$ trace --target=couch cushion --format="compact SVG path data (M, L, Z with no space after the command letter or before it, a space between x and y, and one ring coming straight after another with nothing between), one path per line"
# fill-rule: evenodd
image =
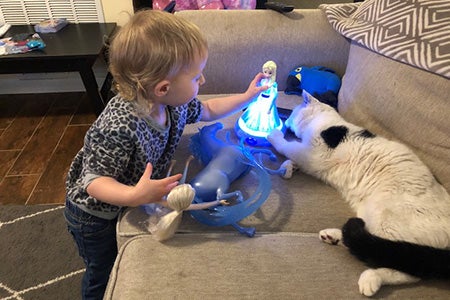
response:
M317 233L323 229L331 227L341 227L349 217L354 215L348 206L337 192L331 187L305 174L298 173L290 180L282 179L275 175L272 178L272 191L267 200L256 212L239 222L240 226L255 227L257 233L270 232L300 232ZM148 228L149 216L140 208L130 208L121 214L117 227L117 235L118 247L122 246L126 241L135 236L149 234ZM215 227L201 224L189 215L186 211L183 216L181 225L178 229L179 233L237 231L231 226ZM253 178L244 178L234 186L245 193L257 183Z
M348 120L386 137L396 139L410 146L415 153L427 164L440 182L450 191L450 80L443 77L406 64L401 63L381 55L356 44L352 43L350 50L348 65L339 94L339 111Z
M259 234L252 238L244 237L235 233L203 234L177 234L174 238L163 243L156 242L150 235L132 238L121 248L112 271L104 299L125 299L129 300L152 299L368 299L359 294L357 283L360 274L366 267L342 247L329 245L321 242L316 234L293 233ZM376 297L382 298L415 299L441 299L448 295L447 282L428 281L401 287L384 287Z
M291 179L287 180L275 175L271 175L272 189L270 195L263 205L254 213L238 223L243 226L254 226L258 232L305 232L316 233L325 228L342 226L347 219L354 215L348 206L335 189L310 176L297 172ZM126 240L137 235L148 234L147 226L149 219L145 212L140 208L132 208L122 213L119 219L117 230L119 248ZM189 138L197 132L199 128L209 123L197 123L186 127L180 143L175 155L177 162L173 172L181 172L188 157L191 153L189 149ZM181 226L179 228L179 232L230 231L235 231L232 226L214 227L203 225L195 220L186 212L183 217ZM254 175L250 174L234 182L232 188L241 190L247 196L253 192L258 182ZM239 113L221 120L225 128L218 133L219 139L226 140L226 133L230 133L231 140L237 143L233 130L236 120L240 115ZM278 107L292 108L302 101L300 97L293 95L287 95L280 93L277 102ZM188 174L188 180L193 178L202 168L201 164L195 161L190 166ZM277 162L272 163L267 159L263 160L273 169L279 166L286 158L279 156ZM206 99L215 96L211 96L201 98Z

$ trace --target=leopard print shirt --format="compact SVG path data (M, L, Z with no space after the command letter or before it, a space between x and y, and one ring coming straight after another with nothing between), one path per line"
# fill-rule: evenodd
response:
M194 123L199 121L203 110L201 102L196 98L187 104L179 107L167 107L168 117L168 125L164 128L154 122L149 118L138 117L134 102L126 101L117 94L108 104L104 110L87 132L84 141L84 145L75 157L70 167L66 181L66 198L84 211L101 218L112 219L117 216L121 208L98 200L88 195L86 188L93 179L102 176L108 176L114 178L119 182L126 185L135 185L139 180L145 169L147 162L151 162L153 166L152 178L156 179L165 177L164 173L173 157L175 151L186 124Z

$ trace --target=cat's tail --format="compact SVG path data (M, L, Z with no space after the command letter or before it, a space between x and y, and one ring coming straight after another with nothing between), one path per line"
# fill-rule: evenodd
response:
M373 235L366 230L364 221L359 218L350 218L342 228L343 242L349 249L351 253L372 267L384 267L398 270L420 278L450 278L450 250L441 249L400 241L393 241L378 237Z

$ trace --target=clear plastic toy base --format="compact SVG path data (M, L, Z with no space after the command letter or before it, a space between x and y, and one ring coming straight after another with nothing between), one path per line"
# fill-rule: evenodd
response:
M254 131L248 128L242 118L239 118L235 125L235 132L239 139L244 139L245 143L250 146L263 147L267 147L271 146L270 142L267 140L268 132L260 132ZM276 128L284 133L285 133L286 129L283 122Z

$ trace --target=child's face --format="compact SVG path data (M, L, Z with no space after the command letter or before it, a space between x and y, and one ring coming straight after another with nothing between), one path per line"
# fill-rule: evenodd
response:
M204 55L204 57L197 56L190 66L182 69L171 81L170 87L165 100L167 100L165 104L172 106L180 106L186 104L198 95L199 87L205 83L205 79L202 73L207 61L207 55Z

